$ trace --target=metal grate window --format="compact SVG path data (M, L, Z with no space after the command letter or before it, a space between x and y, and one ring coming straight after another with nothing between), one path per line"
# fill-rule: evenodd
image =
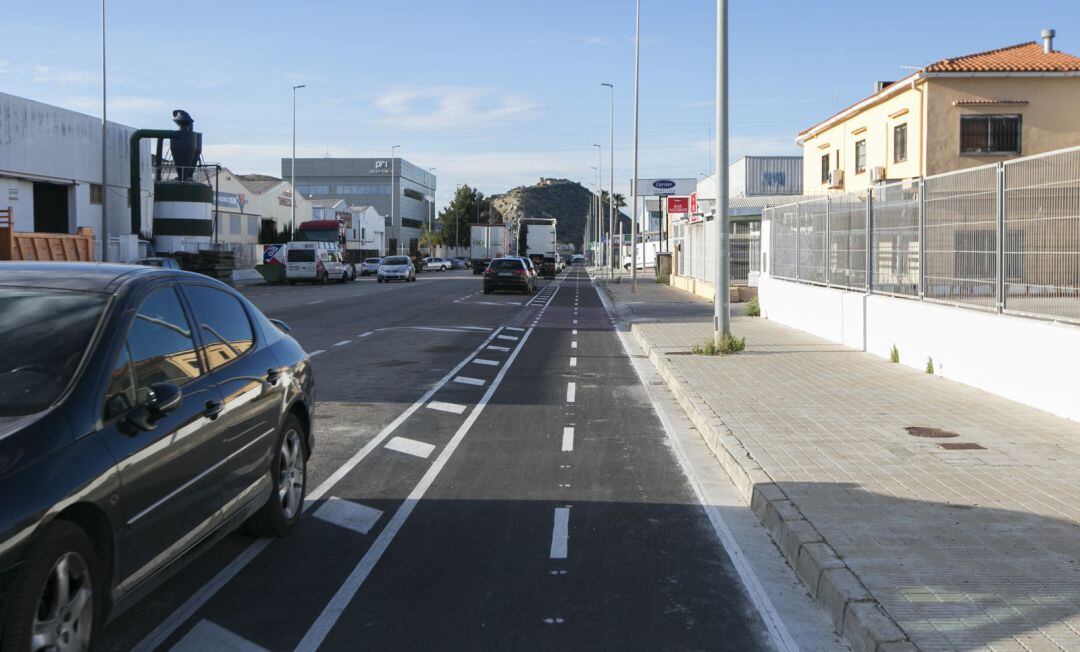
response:
M1021 136L1021 115L966 115L961 117L961 153L1020 153Z

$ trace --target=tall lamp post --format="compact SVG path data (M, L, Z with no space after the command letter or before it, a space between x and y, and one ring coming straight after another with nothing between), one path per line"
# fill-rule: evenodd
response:
M292 237L295 238L296 228L296 206L298 202L299 194L295 182L296 139L296 91L307 86L302 84L292 86L293 102L292 131L291 186L292 193L291 210L291 225Z
M608 269L609 275L613 275L611 264L613 246L612 241L614 230L615 209L614 198L614 87L613 83L602 83L601 85L610 89L609 148L609 209L607 235L607 245L604 255L605 262Z
M400 145L393 145L391 149L391 163L392 167L391 172L391 208L390 212L391 222L391 227L394 228L397 223L395 218L396 196L395 184L396 168L396 149L400 148ZM402 235L400 225L398 225L397 240L397 254L401 255L403 246L402 239Z
M728 155L729 141L728 116L728 0L717 0L717 51L716 118L717 126L716 171L717 177L716 192L715 227L717 231L717 256L715 276L714 311L714 341L718 346L723 336L730 336L729 228L728 185Z
M590 201L589 217L587 224L586 233L587 237L585 246L588 247L590 242L595 241L594 225L597 220L597 210L600 204L599 195L600 191L598 181L600 174L599 169L595 166L589 166L593 173L593 180L589 184L594 189Z
M631 292L637 293L637 190L638 170L638 148L639 90L640 44L640 0L636 1L635 46L634 85L633 132L632 194L631 211Z
M429 187L432 193L431 198L429 215L428 220L428 227L429 249L431 245L430 239L433 237L434 219L434 208L435 200L434 189L433 187ZM428 169L429 175L434 176L433 173L438 167L432 167Z
M102 113L101 134L102 140L101 151L102 175L101 190L102 196L101 213L102 217L101 224L101 262L108 262L108 217L107 212L109 192L107 182L107 121L106 92L106 10L105 0L101 0L101 69L102 91ZM134 201L141 201L141 194L139 188L132 187L130 191Z

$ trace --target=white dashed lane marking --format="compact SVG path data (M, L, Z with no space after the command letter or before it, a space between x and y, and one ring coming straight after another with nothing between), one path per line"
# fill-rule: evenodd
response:
M336 497L331 497L320 506L313 514L316 518L362 534L367 534L380 518L383 511Z
M456 414L462 414L467 408L467 406L459 404L436 401L431 401L427 406L428 408L440 411Z
M576 398L576 383L570 381L567 386L566 396L566 400L569 404L575 402Z
M568 555L568 527L570 507L560 507L554 509L554 520L550 551L550 559L566 559Z
M562 439L562 452L569 452L573 450L574 437L575 427L564 427Z
M335 347L341 347L347 345L352 342L350 341L352 340L344 340L334 344Z
M311 357L315 357L327 351L319 349L308 354L310 358Z
M481 379L474 378L462 376L458 376L453 381L457 383L475 386L481 386L485 384L485 380Z
M572 367L576 367L577 365L577 357L571 357L570 360L569 366Z
M422 458L428 458L435 449L434 445L403 437L397 436L388 441L385 446L387 449Z
M472 359L472 363L480 365L489 366L498 366L499 362L497 361L477 358L473 360Z

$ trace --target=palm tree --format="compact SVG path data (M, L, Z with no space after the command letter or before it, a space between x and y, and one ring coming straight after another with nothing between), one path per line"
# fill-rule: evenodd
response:
M614 203L617 209L620 209L626 207L626 203L625 196L620 193L615 193L613 196Z

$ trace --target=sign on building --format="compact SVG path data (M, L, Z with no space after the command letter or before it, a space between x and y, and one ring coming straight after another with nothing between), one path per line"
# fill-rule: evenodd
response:
M684 214L690 212L690 197L684 196L672 196L666 198L667 204L667 212L670 214Z
M658 178L656 179L638 179L636 187L638 196L666 196L677 195L686 196L695 191L697 183L696 179L690 178Z

